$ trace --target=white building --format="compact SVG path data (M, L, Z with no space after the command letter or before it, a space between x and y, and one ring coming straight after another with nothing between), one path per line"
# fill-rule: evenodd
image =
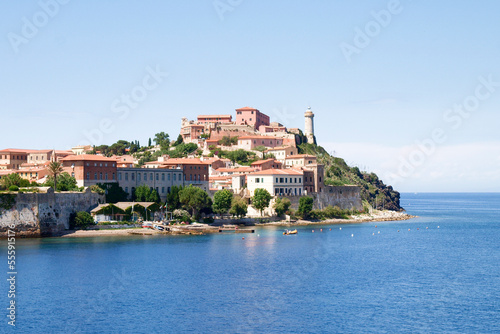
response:
M268 149L265 153L269 153L273 154L276 159L284 164L285 160L286 157L299 154L298 153L298 149L296 147L290 146L284 146L280 147L277 147Z
M313 155L303 154L297 154L299 155L294 155L286 157L285 160L285 165L291 167L295 166L300 167L317 163L317 157Z
M278 196L300 196L304 194L303 177L303 172L301 171L289 169L268 169L246 175L247 177L247 187L252 197L256 189L261 188L266 189L271 195Z

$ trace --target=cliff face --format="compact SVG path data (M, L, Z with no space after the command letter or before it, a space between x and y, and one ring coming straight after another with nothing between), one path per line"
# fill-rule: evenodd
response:
M402 211L403 209L400 205L400 194L390 186L385 185L378 177L375 173L361 172L358 167L350 167L342 158L330 156L321 146L306 144L302 144L298 146L300 153L312 154L318 156L318 162L324 164L325 176L325 185L339 186L350 185L355 185L359 186L362 200L368 202L374 209L383 209L397 211Z
M69 228L69 218L71 213L81 211L89 211L101 202L104 202L104 195L93 193L88 189L83 193L75 192L67 192L55 193L51 188L45 193L29 193L9 194L9 197L15 196L13 202L10 206L5 206L0 214L0 237L6 237L9 226L13 226L17 236L32 237L48 236L55 235Z

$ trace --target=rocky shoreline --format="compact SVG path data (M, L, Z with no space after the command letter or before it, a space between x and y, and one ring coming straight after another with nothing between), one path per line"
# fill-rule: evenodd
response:
M315 225L345 224L386 221L398 221L411 219L416 217L403 212L387 211L373 211L372 213L368 214L355 215L348 219L332 219L320 221L310 221L306 220L290 221L283 221L264 223L256 223L255 226L292 226ZM126 236L149 235L174 235L178 234L189 235L198 235L208 233L213 233L218 232L218 228L210 226L204 229L188 229L181 233L169 233L146 229L129 228L121 229L85 230L68 231L58 237L65 238L93 237L104 236Z

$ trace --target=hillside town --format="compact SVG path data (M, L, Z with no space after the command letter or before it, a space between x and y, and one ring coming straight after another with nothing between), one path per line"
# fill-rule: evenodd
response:
M73 147L67 150L49 149L43 150L7 148L0 151L0 180L10 174L18 174L20 178L39 184L45 184L50 176L48 165L52 162L59 162L62 166L62 170L75 179L78 187L85 187L106 183L115 183L125 191L131 200L137 187L145 185L156 192L164 202L173 187L193 185L211 194L218 190L227 189L243 197L253 196L257 188L264 188L273 196L299 196L325 192L324 175L324 166L319 163L316 156L307 154L299 154L298 145L304 142L315 144L313 119L314 115L310 108L304 114L304 132L296 128L289 128L277 122L272 122L269 116L254 108L244 107L235 110L235 115L198 115L196 121L182 118L179 137L177 143L196 145L195 149L181 157L171 157L168 151L147 162L141 161L141 154L131 154L130 149L126 149L124 154L107 155L90 145ZM238 160L220 156L218 152L240 152L243 151L255 158L245 165ZM153 153L162 149L159 144L149 146L148 151ZM168 148L169 152L176 149L175 142L170 142Z

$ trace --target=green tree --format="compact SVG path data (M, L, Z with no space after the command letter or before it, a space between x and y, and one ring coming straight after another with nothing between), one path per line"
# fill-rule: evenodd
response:
M134 193L135 197L135 200L139 202L148 202L150 197L151 190L150 187L144 184L145 185L141 185L136 188Z
M271 199L271 195L270 194L266 189L262 188L257 188L254 193L254 195L252 198L252 206L259 210L261 215L263 210L268 207Z
M232 215L240 218L244 217L247 213L248 206L244 199L238 196L234 196L233 199L230 211L228 212Z
M173 186L170 191L171 192L167 194L167 210L171 211L172 212L177 209L181 209L181 204L179 199L179 195L180 191L184 188L181 186Z
M66 172L62 172L57 178L57 186L55 185L54 178L51 174L47 177L47 181L45 182L45 186L49 186L53 188L58 191L74 191L78 190L77 182L75 178L70 175Z
M105 191L106 204L107 203L115 203L125 201L128 199L128 193L123 190L118 184L119 183L113 182L115 183L103 183L96 185L100 188Z
M70 220L70 226L73 227L83 228L83 229L87 228L87 227L95 224L93 218L88 212L80 211L75 214L71 215Z
M179 193L179 201L187 210L191 210L191 216L197 217L199 211L210 206L211 202L210 198L206 192L200 188L189 185L188 187L184 187Z
M156 144L160 146L161 150L168 150L170 143L168 134L164 132L159 132L161 133L156 133L155 136L154 140Z
M52 161L48 166L48 170L49 174L53 177L54 186L54 190L57 190L57 177L63 172L63 168L60 162Z
M3 177L1 182L4 188L8 189L12 186L22 187L26 187L30 185L30 181L21 178L18 173L11 173L4 177Z
M290 200L287 198L283 198L283 199L278 197L275 202L273 206L273 207L276 212L277 216L281 216L290 208L291 204Z
M150 139L149 137L148 143L148 147L151 147L152 145L151 137Z
M174 144L172 145L174 146L178 146L178 145L183 143L183 138L181 134L179 134Z
M232 202L233 194L230 190L224 189L225 190L220 190L215 193L214 196L213 210L215 213L222 214L227 213L228 211L231 207Z
M304 217L302 218L307 218L312 210L313 208L313 199L314 198L305 196L306 197L301 197L299 201L299 205L298 212Z

